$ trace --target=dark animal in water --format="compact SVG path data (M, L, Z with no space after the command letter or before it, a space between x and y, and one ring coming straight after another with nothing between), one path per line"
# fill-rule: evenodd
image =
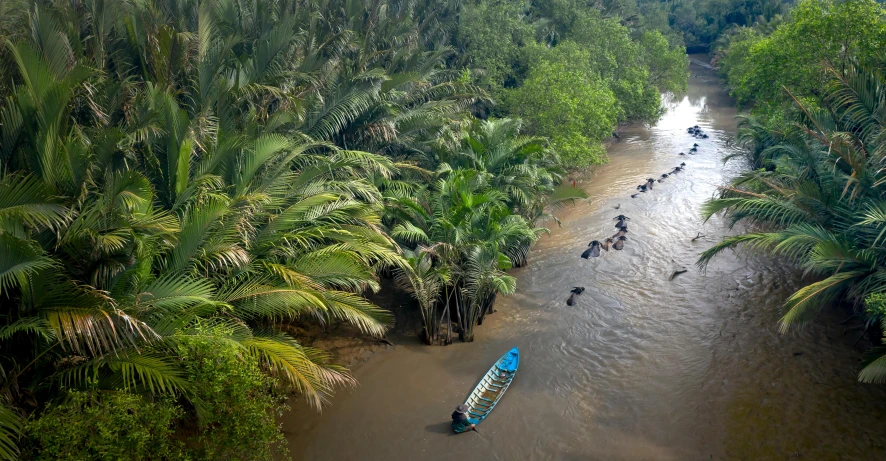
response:
M622 235L622 236L618 237L617 241L614 243L613 248L616 250L622 250L624 246L624 242L628 239L626 237Z
M581 294L586 289L583 287L574 287L571 291L571 293L577 294Z
M697 148L698 146L697 142L696 144L695 142L693 145L693 148Z
M619 220L615 225L616 229L622 230L623 229L627 229L627 225L625 221L623 220Z
M687 155L683 152L680 152L679 155L683 156Z
M683 167L686 165L685 162L681 162L680 166Z
M650 178L647 181L646 186L648 190L652 190L653 188L654 183L654 179Z
M587 253L589 249L588 256L596 258L600 256L601 243L595 239L594 241L590 242L589 246L590 248L585 252ZM582 256L584 259L584 254Z
M606 238L601 248L606 251L609 251L610 247L610 246L613 242L614 241L610 238Z
M618 136L617 132L613 131L612 134L613 137L618 140L619 138L620 140L619 134Z
M694 147L689 150L690 153L693 153L697 152L697 148Z
M637 186L637 189L641 191L642 192L646 192L647 190L647 186L648 185L645 184Z
M625 236L626 232L627 234L628 232L627 228L623 228L625 229L620 229L618 232L611 237L614 240L616 240L620 238Z
M624 215L621 215L621 214L612 219L617 220L629 220L631 219Z
M661 178L666 178L670 175L666 173L664 174L663 175L662 173Z
M631 198L638 198L636 197L640 194L633 194L632 193Z
M687 270L683 269L685 270L678 270L673 272L669 278L669 281L671 281L677 276L683 273L687 272Z
M567 301L567 305L569 306L573 306L575 302L575 300L576 294L574 293L572 294L571 294Z
M581 255L582 260L583 259L587 259L591 257L594 247L586 249Z

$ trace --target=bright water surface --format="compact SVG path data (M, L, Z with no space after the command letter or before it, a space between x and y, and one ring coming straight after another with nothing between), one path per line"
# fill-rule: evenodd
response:
M395 349L382 351L354 372L361 385L354 392L341 392L320 416L299 404L283 422L294 459L382 461L401 460L562 460L566 461L673 460L886 460L886 386L862 385L855 381L861 352L852 346L859 331L844 332L842 312L826 312L816 324L796 334L779 335L776 323L781 302L798 284L798 276L766 258L728 253L717 258L704 274L693 266L699 253L730 232L720 217L703 224L699 207L721 185L746 167L739 159L724 164L723 158L734 151L726 143L736 130L735 108L711 72L694 65L687 95L666 101L667 113L655 126L626 128L609 150L611 161L581 183L592 199L561 214L562 225L540 241L530 255L528 267L513 271L518 280L518 294L497 301L497 312L478 328L475 343L430 348L403 337ZM448 416L497 358L514 346L521 348L522 361L514 383L477 433L452 435ZM589 242L615 233L613 217L620 213L630 216L628 241L623 251L611 251L590 262L578 257ZM687 170L656 185L653 191L631 200L635 186L683 162ZM564 303L573 285L588 289L571 308ZM711 138L697 141L686 133L686 127L699 124ZM695 141L700 144L698 155L680 157ZM669 282L672 271L682 268L690 270ZM706 236L690 242L699 232Z

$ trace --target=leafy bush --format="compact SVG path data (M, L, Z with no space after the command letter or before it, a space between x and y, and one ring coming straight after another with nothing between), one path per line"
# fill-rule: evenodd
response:
M599 77L582 69L580 61L587 58L587 53L574 46L561 45L558 49L570 49L568 53L558 53L534 66L524 84L510 93L508 100L510 110L527 120L535 133L542 133L550 137L555 150L559 153L565 164L575 167L581 167L605 162L606 156L601 141L611 133L617 122L619 112L614 94Z
M762 38L751 32L739 33L724 52L728 83L735 97L742 103L756 103L762 105L777 105L792 101L784 89L789 89L795 97L822 96L829 79L825 66L832 66L842 72L853 61L865 67L877 67L882 65L882 44L886 42L886 10L874 0L806 0L799 3L792 13L790 20L782 24L769 36Z
M241 351L237 346L212 340L188 338L180 347L180 353L186 360L187 380L193 384L196 399L201 405L196 410L199 422L199 434L195 441L194 454L196 459L259 460L269 460L286 453L285 440L274 418L285 410L284 398L275 391L275 380L263 373L257 362ZM219 331L212 331L215 336Z
M229 329L197 327L194 336L184 338L177 349L185 365L185 377L193 394L187 402L194 402L196 406L190 408L197 418L184 418L187 412L169 399L150 401L130 392L72 392L64 403L48 406L39 418L33 419L26 425L25 433L28 440L28 460L163 460L167 459L230 460L265 460L278 459L286 455L285 440L275 420L286 408L283 397L277 392L274 379L263 373L257 361L233 343L225 343L213 338L232 336ZM197 420L194 436L178 441L175 432L177 423Z
M182 444L172 438L175 420L182 415L182 409L168 400L148 401L139 396L126 392L71 392L64 403L48 406L39 418L30 420L25 427L25 435L28 445L23 455L24 459L85 461L106 460L159 460L186 459Z

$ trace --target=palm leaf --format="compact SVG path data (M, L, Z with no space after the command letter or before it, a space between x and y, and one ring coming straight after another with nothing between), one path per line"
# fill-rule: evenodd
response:
M353 386L356 380L343 368L330 364L328 354L312 348L303 347L292 338L282 333L272 332L257 332L254 337L243 341L243 344L251 354L259 359L266 368L296 390L304 395L308 402L318 409L327 401L334 388L340 386Z
M17 442L22 433L23 425L22 420L19 415L5 405L0 403L0 459L4 460L13 461L19 459L19 450Z
M45 270L53 267L56 263L47 256L43 250L32 243L15 237L9 234L0 233L0 295L9 296L11 291L19 287L26 286L29 281L29 277L38 271Z

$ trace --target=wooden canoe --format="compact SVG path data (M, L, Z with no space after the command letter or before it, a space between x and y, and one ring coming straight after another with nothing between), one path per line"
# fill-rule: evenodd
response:
M518 348L514 348L497 360L476 386L467 399L465 403L469 407L468 416L479 423L491 412L511 383L517 370L520 358Z

